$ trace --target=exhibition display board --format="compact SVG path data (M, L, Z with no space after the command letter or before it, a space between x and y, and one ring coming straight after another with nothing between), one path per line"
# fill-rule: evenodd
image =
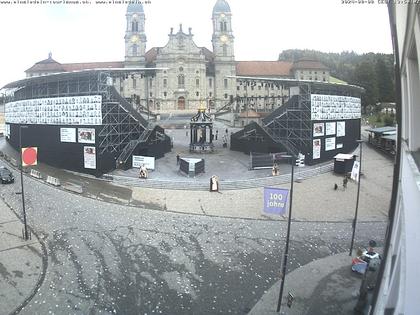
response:
M312 161L331 159L339 152L346 152L357 145L355 142L360 136L361 99L356 97L335 95L311 94L311 120L313 121L312 136Z
M102 96L98 95L89 95L87 96L57 97L53 98L46 98L22 100L6 103L5 108L5 123L26 124L59 125L98 125L102 124L102 112L101 108Z

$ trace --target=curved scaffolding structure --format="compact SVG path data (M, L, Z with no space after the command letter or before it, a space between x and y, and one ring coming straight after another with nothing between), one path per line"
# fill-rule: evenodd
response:
M132 105L118 93L112 84L113 78L134 71L142 71L129 69L102 69L58 74L29 78L8 84L3 88L15 90L13 98L5 106L5 121L8 132L6 136L9 142L14 148L18 149L20 133L22 133L22 146L38 146L39 161L58 167L96 175L100 175L117 167L130 168L132 154L149 155L158 158L170 150L170 140L161 127L153 125L134 109Z

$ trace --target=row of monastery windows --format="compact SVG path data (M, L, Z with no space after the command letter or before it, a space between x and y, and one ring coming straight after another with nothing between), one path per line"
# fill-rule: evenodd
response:
M323 82L326 82L326 78L324 76L322 79ZM301 80L305 80L304 76L301 76L300 78ZM307 79L308 80L313 80L313 77L312 76ZM314 80L317 81L318 81L318 77L315 77Z
M167 91L164 91L163 94L163 95L165 99L168 95ZM200 92L196 91L195 95L198 97L200 96ZM212 92L209 92L209 97L212 97L213 93L212 95ZM149 95L150 95L151 98L153 95L151 91ZM227 94L225 94L225 98L227 98Z
M185 77L182 73L181 75L178 75L178 88L184 88L185 86ZM137 87L137 82L136 78L132 78L132 85L134 89ZM229 86L228 83L228 79L224 79L224 87L226 90ZM152 88L153 86L153 79L151 78L149 78L149 88ZM163 87L166 88L167 88L167 78L164 78L163 81ZM196 78L196 87L199 88L200 86L200 79ZM212 78L209 78L209 87L212 88L213 82ZM239 90L240 87L238 85L237 89ZM254 87L252 85L252 91Z
M281 86L271 85L266 84L265 86L261 85L259 85L257 86L258 90L262 90L263 86L267 92L269 89L273 90L278 89L276 90L280 90L282 89ZM256 86L254 85L250 85L250 89L253 91L254 91ZM243 90L247 90L247 85L244 85L243 88ZM237 86L237 90L239 91L241 89L240 86Z
M301 70L300 73L301 75L308 74L312 74L312 71L307 71ZM315 75L319 74L318 73L317 71L314 71L313 74ZM326 71L323 71L322 74L325 75L326 73ZM321 73L321 72L319 73L320 75ZM299 75L299 70L298 73Z

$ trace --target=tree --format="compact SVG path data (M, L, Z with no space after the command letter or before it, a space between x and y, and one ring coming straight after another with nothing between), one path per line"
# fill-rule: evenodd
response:
M332 76L344 81L357 85L363 86L366 90L366 94L362 97L362 101L365 107L370 104L374 107L378 101L385 102L395 102L395 92L394 69L393 67L394 59L392 54L367 53L360 55L352 51L344 51L340 53L326 53L314 50L306 50L291 49L282 51L279 55L279 60L288 61L292 62L303 58L314 59L319 61L328 67Z
M365 88L365 92L362 96L362 111L365 112L366 106L371 105L375 105L379 98L378 86L376 74L374 67L372 62L367 61L363 61L356 65L354 72L354 83L361 86Z
M395 89L393 77L392 64L391 65L391 70L389 66L385 63L386 55L379 55L377 59L375 67L378 85L379 99L380 102L393 102L395 99Z

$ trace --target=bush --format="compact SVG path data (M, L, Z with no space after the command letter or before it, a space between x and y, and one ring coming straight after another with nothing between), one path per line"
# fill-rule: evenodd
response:
M391 115L384 115L383 120L385 126L393 126L394 124L394 119L395 118L391 117Z

